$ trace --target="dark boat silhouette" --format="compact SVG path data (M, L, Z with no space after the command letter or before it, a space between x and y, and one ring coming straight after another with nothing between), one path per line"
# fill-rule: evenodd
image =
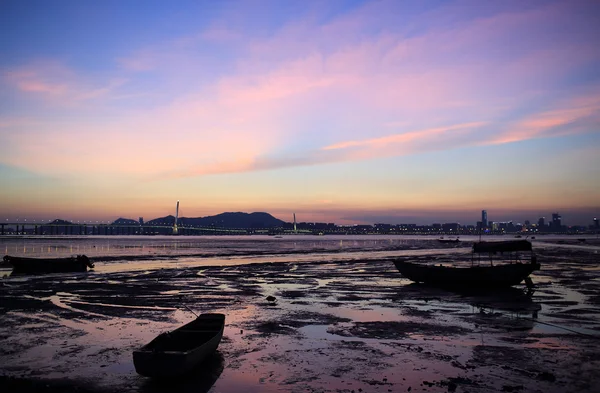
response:
M173 331L161 334L141 348L133 352L133 359L136 372L144 376L161 378L181 376L188 373L215 352L221 340L224 330L225 318L224 314L213 313L200 315L193 321Z
M78 255L73 257L61 258L38 258L18 257L6 255L3 259L5 264L12 265L13 269L13 274L39 274L46 273L69 272L86 272L88 268L93 268L94 264L89 259L86 255Z
M402 275L412 281L448 289L468 290L473 289L494 289L508 287L518 284L525 280L529 287L532 283L529 276L533 271L541 269L532 249L531 243L525 239L517 241L487 242L478 242L474 244L470 267L460 267L422 264L395 260L394 264ZM492 256L499 254L506 258L500 259L506 263L494 265ZM529 262L523 263L520 259L519 252L529 252ZM481 266L481 257L485 253L489 258L490 266Z
M439 241L437 242L444 243L458 243L461 241L458 238L454 239L445 239L441 238L437 240Z

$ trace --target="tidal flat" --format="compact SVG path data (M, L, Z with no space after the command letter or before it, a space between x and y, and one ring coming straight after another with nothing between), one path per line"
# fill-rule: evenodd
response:
M594 392L600 389L600 256L597 246L569 247L549 242L535 249L543 268L532 275L537 290L527 296L524 285L490 293L456 293L411 283L396 270L388 254L366 256L360 251L345 258L320 257L311 262L311 253L304 253L301 261L280 261L212 266L194 264L184 258L167 266L132 264L136 268L103 268L100 260L96 272L4 277L0 282L0 387L2 391L155 392L405 392ZM131 352L162 332L172 330L193 319L193 313L220 312L226 314L225 334L217 352L189 378L158 382L135 374ZM453 246L437 246L428 256L397 256L408 259L421 258L440 263L458 262L468 255Z

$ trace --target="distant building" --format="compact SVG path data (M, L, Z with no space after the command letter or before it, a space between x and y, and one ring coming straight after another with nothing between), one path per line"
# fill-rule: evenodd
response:
M139 217L139 223L140 225L144 225L144 221L143 217Z
M454 232L459 230L460 224L458 223L446 223L442 224L442 230L445 232L454 231Z
M515 225L511 222L513 221L510 221L506 222L502 222L494 223L496 227L495 230L499 230L503 232L514 232L516 229Z
M388 233L393 230L393 226L390 224L380 223L376 223L375 225L374 223L375 230L379 233Z
M600 220L597 219L599 218L594 217L594 227L596 230L600 229Z
M482 210L481 215L482 219L481 220L483 228L487 228L488 224L487 210Z
M562 217L558 214L560 213L553 213L552 215L552 219L551 226L553 230L561 230L562 228Z
M545 227L545 217L540 217L538 221L538 226L542 228Z

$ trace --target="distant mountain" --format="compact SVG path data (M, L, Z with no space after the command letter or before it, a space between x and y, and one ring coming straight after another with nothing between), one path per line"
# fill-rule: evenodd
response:
M284 226L285 222L274 217L268 213L262 212L247 213L241 212L227 212L212 216L193 218L180 217L178 220L178 225L197 227L235 228L272 228ZM170 215L168 216L154 219L147 222L148 225L173 225L175 217Z
M139 222L135 220L131 219L121 218L119 218L112 223L112 224L117 225L135 225L139 224Z
M170 215L169 216L153 219L146 222L145 221L145 225L173 225L175 218L174 216ZM179 218L178 223L179 225L181 222L182 218Z
M56 219L53 221L48 223L48 225L68 225L73 223L70 221L65 220L61 219Z

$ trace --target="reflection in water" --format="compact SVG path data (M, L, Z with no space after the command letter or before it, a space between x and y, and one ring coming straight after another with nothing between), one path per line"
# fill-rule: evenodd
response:
M215 353L200 364L185 377L179 377L175 379L155 379L149 378L142 384L138 387L140 392L175 392L188 393L186 392L203 393L208 392L214 384L219 378L224 369L225 360L222 354L218 350Z
M215 237L208 236L148 237L115 236L111 237L48 238L38 237L19 239L0 239L0 246L4 245L5 253L15 256L42 257L62 257L74 254L85 254L98 263L95 271L103 273L151 269L208 266L240 265L249 263L322 261L384 258L402 255L419 255L439 252L440 246L426 237L412 237L408 239L393 235L387 236L353 236L350 242L347 236L329 236L325 238L308 235L274 240L267 236L237 236ZM463 253L468 251L467 247L463 249L444 250L445 253ZM339 242L343 240L341 247Z
M474 291L463 292L449 291L421 284L413 283L399 288L400 297L406 302L406 298L425 301L425 304L415 304L416 310L412 310L412 315L424 312L434 311L448 313L460 312L465 320L480 326L489 325L507 330L529 330L533 329L538 318L538 313L542 308L541 303L533 301L533 295L524 288L511 287L489 291Z
M538 313L541 309L541 304L534 302L532 298L532 293L527 292L520 288L511 287L486 293L469 295L465 297L472 305L484 311L488 310L492 311L497 310L507 311L518 316L529 315L534 319L537 319Z

